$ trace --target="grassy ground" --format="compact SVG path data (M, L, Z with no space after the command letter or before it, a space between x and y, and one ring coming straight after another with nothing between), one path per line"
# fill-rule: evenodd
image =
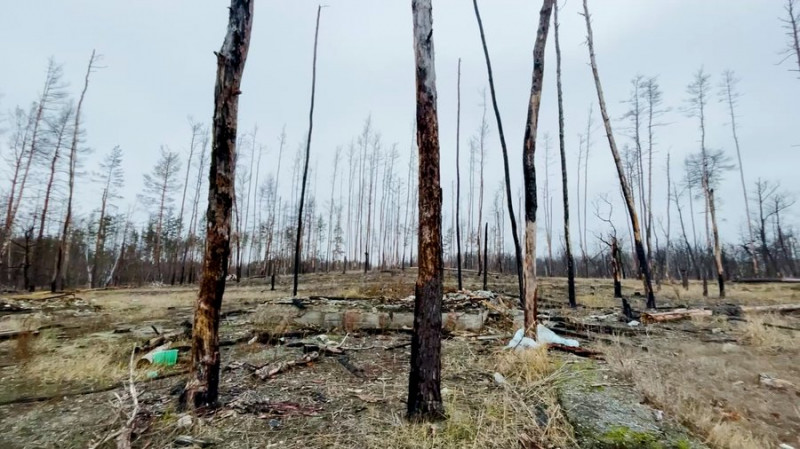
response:
M178 412L171 390L179 391L183 376L148 381L152 366L133 369L141 405L133 447L168 447L181 434L216 443L218 447L376 447L387 448L578 447L575 434L558 397L581 363L589 363L614 379L586 379L588 383L621 386L670 418L682 423L713 448L769 448L781 443L799 445L800 421L796 386L800 385L798 332L772 326L800 327L800 322L792 316L767 315L747 318L744 322L715 318L649 326L645 333L585 343L604 351L608 363L587 362L570 355L501 351L504 340L477 340L460 331L443 343L443 395L450 419L437 424L409 425L403 419L409 353L406 348L383 349L407 341L405 333L359 334L357 320L343 319L343 328L326 334L331 340L344 340L349 363L360 370L361 376L352 375L336 357L324 357L313 364L261 382L239 364L261 364L298 358L301 349L245 342L223 348L222 409L213 415L188 419ZM0 405L0 447L86 447L122 425L132 406L122 388L91 394L71 395L118 385L129 377L128 362L133 345L161 333L180 331L182 321L191 320L194 288L149 288L78 292L78 296L95 307L89 312L68 306L0 317L0 330L32 330L51 326L39 333L0 343L0 403L53 396L45 401ZM398 272L311 274L301 279L300 295L335 298L324 306L367 314L379 310L406 310L411 306L402 299L413 293L413 270ZM256 328L273 332L290 329L298 310L284 301L289 287L289 279L281 279L275 292L256 282L228 286L223 311L242 311L222 320L222 339L235 339ZM699 284L692 283L688 291L665 283L658 293L659 305L686 306L733 304L771 304L800 302L800 287L787 284L729 285L727 299L703 298ZM592 322L619 309L608 280L579 280L577 311L565 308L565 278L542 279L542 311ZM606 433L622 438L615 447L669 447L623 435L625 422ZM489 290L515 295L516 283L512 276L490 276ZM759 384L760 373L794 384L779 391ZM627 280L623 286L635 309L643 309L643 300L634 296L641 284ZM483 334L501 335L513 331L508 322L490 322ZM178 367L158 370L161 377L188 368L187 355L183 352ZM479 290L479 278L468 275L464 287ZM455 291L455 281L448 271L446 291ZM506 378L501 385L494 380L494 372ZM25 299L36 307L35 298Z

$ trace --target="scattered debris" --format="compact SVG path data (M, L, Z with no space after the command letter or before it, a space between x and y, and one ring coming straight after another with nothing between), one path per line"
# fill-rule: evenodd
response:
M524 336L524 329L520 328L505 348L521 349L528 347L536 347L542 344L555 344L573 347L578 347L580 343L576 340L563 338L559 336L554 332L548 328L540 324L537 327L537 335L538 341L532 339Z
M794 384L788 381L774 377L764 373L760 373L759 376L759 382L760 384L776 390L784 390L795 389L796 387Z
M191 427L193 423L193 419L191 415L187 414L182 415L177 421L176 426L179 428L186 428Z
M506 383L505 377L501 374L497 372L496 371L493 375L494 382L498 385L502 385Z
M176 437L173 443L175 446L182 447L198 446L199 447L207 447L213 445L214 443L213 441L204 439L197 438L187 435L181 435Z
M713 314L713 310L703 309L689 309L682 308L664 312L641 312L641 321L646 324L660 322L676 321L701 316L710 316Z
M297 366L303 366L308 365L319 358L319 352L311 352L296 360L274 364L269 364L259 368L254 373L254 375L263 381L275 376L278 374Z

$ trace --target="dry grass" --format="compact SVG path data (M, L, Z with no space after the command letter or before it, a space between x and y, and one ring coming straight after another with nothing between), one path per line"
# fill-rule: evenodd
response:
M73 342L63 345L58 345L56 340L50 333L44 333L30 343L30 357L20 366L20 371L27 381L42 383L67 383L71 382L92 383L111 383L125 378L127 373L127 357L132 346L121 342L103 341L98 340L85 342L81 344Z
M569 447L574 444L571 428L564 417L558 403L554 385L561 372L545 350L505 351L487 355L475 354L466 346L453 348L445 354L444 379L457 372L462 376L472 376L477 369L487 377L496 370L507 379L503 385L492 384L484 387L473 386L469 388L445 389L444 399L448 420L433 424L409 424L398 415L392 418L391 428L384 434L370 436L369 446L387 449L414 448L453 448Z
M791 331L769 326L769 324L783 326L789 325L789 322L781 316L776 314L768 314L766 315L754 315L750 317L744 325L742 341L746 344L756 347L769 350L784 350L797 348L800 341Z
M706 442L717 448L738 449L748 449L773 447L770 442L755 435L738 422L741 417L736 413L715 407L709 402L703 401L690 383L677 383L669 377L668 368L659 363L657 356L648 356L643 359L635 357L625 348L617 344L604 346L603 351L610 366L627 379L632 381L636 387L647 399L650 403L666 411L694 431L705 436Z

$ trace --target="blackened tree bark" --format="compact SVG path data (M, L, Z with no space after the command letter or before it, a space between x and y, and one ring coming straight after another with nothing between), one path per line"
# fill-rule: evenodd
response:
M298 219L298 223L296 231L296 236L294 259L293 284L293 296L297 295L299 273L301 261L301 249L303 218L303 210L307 180L310 155L311 140L313 127L313 119L316 79L316 66L319 25L322 5L318 7L316 22L314 45L312 67L312 76L311 99L309 117L309 126L306 144L304 167L299 204Z
M564 232L565 248L567 263L568 285L568 298L570 307L576 308L575 273L575 268L571 245L569 213L569 201L567 167L566 161L565 132L563 97L561 74L561 56L559 36L559 27L558 14L559 8L557 2L554 3L554 37L555 43L557 68L556 72L557 82L558 112L560 156L561 166L562 189L564 225Z
M554 0L543 0L536 39L533 52L533 65L532 84L525 131L523 141L523 164L525 207L525 253L523 274L525 295L524 304L524 326L529 336L536 337L537 287L536 267L537 199L537 193L535 159L536 141L543 83L545 50Z
M606 105L599 76L593 44L591 21L588 9L587 0L583 0L584 17L587 29L587 44L589 49L590 61L602 117L610 147L627 207L633 231L635 250L641 272L643 276L643 284L647 299L647 308L656 308L655 298L653 290L650 271L643 243L635 204L630 185L625 175L625 171L620 156L613 133L610 120L607 112Z
M440 185L438 125L431 0L412 0L414 46L416 67L416 101L417 141L419 157L418 198L419 219L418 234L418 274L415 287L414 333L412 337L407 414L408 419L414 421L429 421L445 418L440 388L441 376L441 306L443 290L442 228L442 193Z
M492 103L497 123L499 136L503 155L506 197L509 214L512 230L512 235L515 247L516 265L518 277L518 286L521 301L524 301L525 296L523 276L523 271L522 252L513 205L513 199L511 190L510 173L508 158L508 153L503 130L501 118L497 102L491 63L482 22L477 2L477 0L473 0L473 4L476 17L479 28L487 69ZM502 263L499 270L502 272Z
M252 25L254 0L231 0L227 33L217 57L217 68L212 135L212 153L209 180L209 199L208 203L206 244L200 288L195 308L192 344L192 370L182 398L183 403L195 408L212 407L217 404L220 366L219 339L218 333L220 310L224 292L230 252L231 215L234 191L236 142L238 111L238 101L242 77L249 47Z

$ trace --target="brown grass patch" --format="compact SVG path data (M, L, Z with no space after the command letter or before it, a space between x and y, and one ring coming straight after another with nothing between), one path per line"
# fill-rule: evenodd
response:
M714 447L733 449L747 449L772 447L770 442L755 435L737 422L738 413L717 407L701 399L693 388L691 381L679 383L669 377L669 368L660 363L657 355L638 358L618 344L604 346L603 351L610 366L628 380L632 381L649 402L671 414L689 428L705 436L707 442Z
M470 376L478 375L477 371L488 377L495 371L505 376L506 380L502 385L472 386L445 391L444 398L448 420L439 423L429 424L409 424L397 415L393 416L390 429L385 433L371 436L368 446L389 449L412 448L440 448L445 449L515 447L571 447L574 443L571 428L564 417L558 403L554 385L561 372L554 361L549 358L546 350L502 351L491 354L478 354L472 351L467 344L448 347L443 364L445 368L444 380L451 375Z
M750 317L744 325L742 341L746 344L756 347L771 350L783 350L797 348L800 341L791 330L786 330L770 326L771 325L788 326L789 322L781 316L776 314L767 314L765 315L754 315Z

